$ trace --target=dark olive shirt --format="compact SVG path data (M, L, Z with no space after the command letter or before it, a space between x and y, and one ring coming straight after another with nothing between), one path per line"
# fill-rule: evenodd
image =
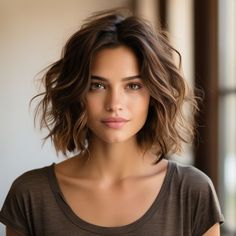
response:
M159 193L149 209L147 209L146 213L133 223L118 227L104 227L92 224L85 221L75 214L66 202L60 189L54 171L54 164L43 168L30 171L17 178L14 182L7 196L4 204L0 213L0 221L4 224L12 228L21 235L44 236L92 236L96 235L125 236L200 236L204 233L217 222L222 223L223 219L217 197L211 180L204 174L194 167L181 165L173 161L169 161L167 173ZM124 205L124 209L130 206Z

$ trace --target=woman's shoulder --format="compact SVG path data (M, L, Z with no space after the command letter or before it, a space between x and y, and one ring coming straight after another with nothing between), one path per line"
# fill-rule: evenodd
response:
M180 197L185 199L187 198L192 207L198 208L200 209L209 208L209 212L213 212L217 217L221 219L221 222L223 222L223 217L220 211L220 207L216 191L211 179L203 172L195 167L191 165L186 165L171 161L174 171L171 181L171 184L173 191L178 192Z
M214 189L213 183L212 182L210 178L202 171L198 169L192 165L182 164L175 161L169 161L173 167L174 169L173 177L173 181L180 184L185 187L196 191L200 191L208 189Z
M27 192L35 190L37 190L41 191L48 183L48 171L52 168L53 168L54 163L51 165L35 169L30 170L25 172L16 178L13 182L11 188L11 192L16 192L18 193L23 192Z
M173 175L171 179L171 190L175 198L177 203L182 202L182 206L186 211L186 212L190 211L192 215L193 229L192 228L193 235L202 235L211 227L216 223L224 223L224 218L222 214L215 188L210 178L203 172L192 165L188 165L180 164L171 160L170 162L173 168Z

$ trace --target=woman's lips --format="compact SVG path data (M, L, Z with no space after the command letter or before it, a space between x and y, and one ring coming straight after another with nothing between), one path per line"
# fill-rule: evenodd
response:
M119 117L115 117L117 118L109 118L102 120L102 123L106 125L107 127L117 129L123 127L128 121L129 120Z

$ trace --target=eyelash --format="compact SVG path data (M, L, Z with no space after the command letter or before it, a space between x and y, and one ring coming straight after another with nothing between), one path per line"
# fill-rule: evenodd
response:
M91 83L90 87L90 91L92 91L104 89L106 88L106 85L103 84L98 82L95 82ZM138 90L142 88L143 86L142 84L138 83L130 83L128 84L127 85L128 89L136 91L134 90ZM137 88L134 88L135 87Z
M142 84L136 83L129 83L128 85L131 89L132 90L138 90L142 88L143 87ZM135 86L136 88L136 89L130 87ZM138 87L139 88L137 88L137 87Z
M101 83L96 82L92 82L94 83L91 83L90 88L90 90L94 91L95 90L100 90L101 88L97 86L103 86L105 89L105 85Z

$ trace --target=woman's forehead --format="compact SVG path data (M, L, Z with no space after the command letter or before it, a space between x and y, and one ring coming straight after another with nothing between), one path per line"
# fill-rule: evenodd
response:
M91 74L100 76L106 78L113 77L115 73L119 78L131 77L129 76L139 75L140 70L139 66L138 59L133 51L133 50L128 47L124 46L117 46L119 47L111 48L105 48L98 51L95 55L92 62L91 70Z

